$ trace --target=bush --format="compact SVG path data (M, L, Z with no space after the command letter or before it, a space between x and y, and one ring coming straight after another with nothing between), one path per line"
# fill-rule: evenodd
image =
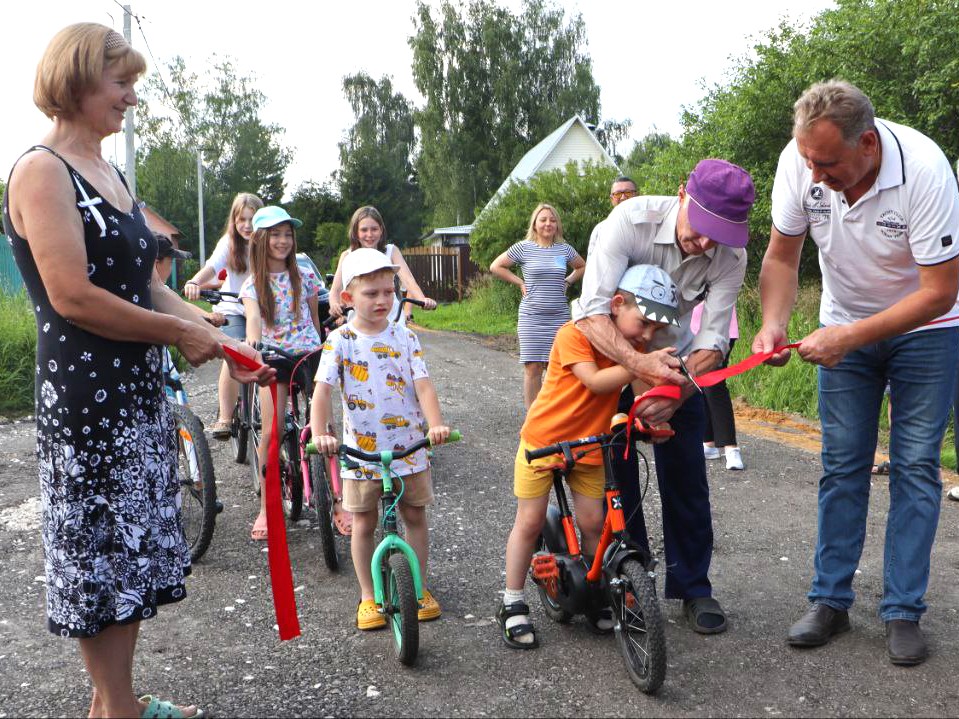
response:
M744 397L750 405L783 412L795 413L813 419L818 419L817 377L816 366L800 360L794 351L791 360L783 367L761 366L727 381L732 395ZM741 361L750 355L752 342L761 325L761 308L758 288L746 284L740 292L737 305L740 338L736 343L729 364ZM808 285L801 288L790 320L788 335L791 340L798 340L818 328L819 304L821 289L818 285Z
M13 296L0 294L0 337L4 338L0 344L0 412L28 412L32 410L34 402L36 347L37 337L35 320L31 305L25 292Z
M472 257L480 266L487 266L511 245L525 237L532 211L542 201L557 208L564 228L564 239L585 258L590 236L594 226L608 215L611 209L608 196L610 186L618 173L615 168L590 165L582 168L570 162L563 170L554 170L536 175L529 182L512 184L494 204L477 218L470 240Z

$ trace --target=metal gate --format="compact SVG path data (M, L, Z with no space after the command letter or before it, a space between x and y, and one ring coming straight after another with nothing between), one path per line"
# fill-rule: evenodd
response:
M12 249L9 239L4 235L0 233L0 292L10 295L19 293L24 288L22 278L14 260Z

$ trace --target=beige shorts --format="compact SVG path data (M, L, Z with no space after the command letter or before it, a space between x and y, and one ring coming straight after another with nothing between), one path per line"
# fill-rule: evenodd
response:
M379 501L382 495L382 482L378 480L359 480L343 478L343 509L352 512L364 512L377 511ZM400 499L400 503L413 507L422 507L431 504L434 499L430 468L420 472L403 476L403 493ZM394 478L393 483L394 491L398 493L400 489L400 482Z

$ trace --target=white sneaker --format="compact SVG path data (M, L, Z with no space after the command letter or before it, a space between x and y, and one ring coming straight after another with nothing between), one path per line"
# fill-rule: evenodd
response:
M717 447L703 443L703 447L704 457L707 460L712 460L719 459L722 455L720 451Z
M743 470L744 466L741 455L741 450L737 447L732 447L730 448L726 448L725 452L726 462L726 470Z
M953 486L947 493L947 498L955 501L959 501L959 486Z

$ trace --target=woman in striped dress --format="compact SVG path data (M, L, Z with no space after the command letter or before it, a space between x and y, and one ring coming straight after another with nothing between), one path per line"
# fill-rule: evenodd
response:
M523 295L518 314L517 332L520 346L520 360L524 365L524 402L527 410L538 394L555 335L560 327L570 320L570 311L566 296L566 289L581 278L585 267L585 262L575 249L564 242L562 225L558 212L548 204L540 203L532 213L526 237L512 246L492 263L490 270L498 278L519 286ZM510 270L515 264L522 268L522 279ZM568 266L573 269L567 276Z

